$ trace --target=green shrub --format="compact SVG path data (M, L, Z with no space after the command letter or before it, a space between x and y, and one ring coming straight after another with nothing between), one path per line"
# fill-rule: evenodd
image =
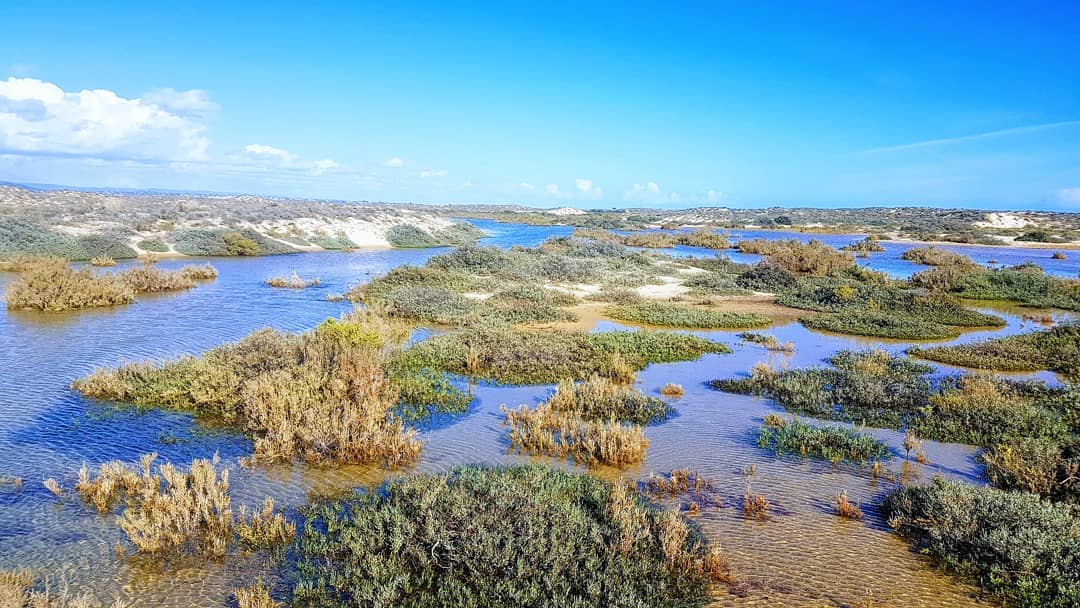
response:
M167 244L159 239L152 238L150 239L143 239L137 244L138 248L144 251L156 253L164 253L169 251L169 248Z
M355 248L357 245L346 234L341 233L331 236L318 236L311 239L311 243L327 250L341 250Z
M564 379L545 403L556 411L572 413L587 421L606 421L611 420L642 425L664 420L675 411L662 400L645 395L631 386L617 382L605 377L594 375L579 383Z
M713 249L721 250L730 248L730 244L726 236L719 234L714 231L706 229L701 229L687 233L681 233L676 236L676 242L681 245Z
M587 475L540 467L461 467L442 475L417 475L390 481L381 491L338 502L323 503L307 510L304 530L297 544L299 579L294 592L294 605L332 608L358 605L418 607L499 606L704 606L709 600L709 582L727 574L720 554L706 549L703 539L676 514L658 512L622 485L612 485Z
M207 229L203 228L185 228L175 230L170 234L177 252L185 255L198 256L244 256L295 253L299 251L286 244L270 239L255 231L247 229L235 230L220 228Z
M1062 373L1076 380L1080 380L1080 323L1073 322L1059 325L1048 330L990 339L974 343L926 348L912 347L908 352L914 356L953 365L981 369L991 369L1001 371L1030 371L1047 369Z
M777 265L763 261L736 277L736 284L744 288L761 292L775 293L793 288L798 284L798 278L791 272Z
M376 299L388 296L393 291L404 288L434 288L457 292L486 289L488 285L483 281L460 271L443 269L427 266L402 265L393 268L385 275L373 279L368 283L351 288L345 295L349 300L360 301L372 298Z
M956 266L970 268L978 268L979 266L970 257L933 246L917 247L909 249L901 254L900 259L914 262L920 264L935 266Z
M1051 236L1046 230L1029 230L1014 239L1017 241L1028 242L1037 242L1046 243L1051 241Z
M485 233L471 224L460 222L432 232L411 224L399 224L391 227L387 233L387 239L392 247L403 248L421 248L465 245L474 243L478 239L486 235Z
M737 276L730 274L723 274L716 272L709 272L691 275L683 284L690 288L693 293L716 295L750 295L752 291L739 286L736 282Z
M759 447L773 450L777 454L795 454L824 459L834 464L844 461L860 463L876 460L887 460L891 455L887 444L871 435L851 428L830 426L812 426L795 418L789 421L768 419L760 431L757 442Z
M605 309L604 314L612 318L629 322L672 327L697 328L722 328L733 329L766 327L772 322L768 317L754 313L723 312L709 309L668 303L648 302L646 303L611 306Z
M726 353L731 351L724 345L689 335L650 331L589 333L527 330L503 326L482 326L440 335L410 347L400 354L397 364L409 369L429 368L507 384L540 384L557 382L567 379L583 379L595 374L612 377L621 373L620 365L628 365L636 371L651 363L693 360L706 353Z
M738 242L736 246L740 252L765 255L770 262L793 273L817 276L826 276L847 267L855 265L853 256L849 253L838 251L817 240L812 240L807 243L803 243L797 240L780 240L752 239Z
M1032 306L1058 308L1069 310L1080 310L1080 281L1073 279L1064 279L1044 274L1037 265L1021 265L1008 268L977 270L954 267L939 267L913 275L910 281L914 286L952 293L962 298L1011 301Z
M115 259L126 259L136 257L135 252L127 244L127 239L121 234L95 234L80 236L70 235L27 220L15 219L2 219L0 223L0 257L7 257L19 255L58 257L72 261L84 261L96 257L111 257Z
M994 487L1008 490L1035 493L1054 501L1080 504L1080 440L1075 435L1063 441L1047 438L1023 438L1008 444L997 444L984 451L981 458L985 465L986 477Z
M873 235L870 235L859 241L854 242L841 248L842 251L848 251L858 253L876 253L885 251L884 247L878 242L879 238Z
M1080 535L1076 517L1067 506L1050 503L1033 494L1001 491L937 478L930 486L900 488L885 500L882 511L891 525L948 570L976 581L982 588L1016 606L1064 608L1080 605Z
M953 338L960 332L954 327L895 312L859 311L850 310L838 313L828 313L800 319L801 324L812 329L848 334L881 337L895 339L916 339L920 340Z

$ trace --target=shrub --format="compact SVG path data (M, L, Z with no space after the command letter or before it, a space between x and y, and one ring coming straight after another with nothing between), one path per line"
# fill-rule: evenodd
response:
M926 265L939 266L979 267L970 257L933 246L926 247L917 247L909 249L901 254L900 259Z
M1074 436L1062 442L1047 438L1023 438L1008 444L996 444L982 453L981 458L985 465L986 477L994 487L1009 490L1035 493L1055 501L1080 504L1080 441Z
M854 265L854 260L850 253L838 251L817 240L812 240L807 243L803 243L797 240L778 240L753 239L740 241L736 246L740 252L766 255L772 263L796 274L807 274L815 276L825 276Z
M169 247L166 243L159 239L153 238L145 239L139 241L137 245L139 249L147 252L158 253L165 253L169 251Z
M485 233L469 223L459 222L447 227L430 232L413 224L399 224L391 227L387 233L387 239L392 247L403 248L420 248L467 245L473 243L479 238L485 236Z
M706 229L700 229L692 232L678 234L676 237L677 244L688 246L699 247L720 250L729 248L730 244L726 236L719 234L714 231Z
M575 413L585 420L594 421L614 420L639 424L645 424L665 420L674 410L660 399L647 396L632 387L598 375L594 375L579 383L567 380L560 383L553 395L545 403L555 411Z
M133 258L137 255L127 244L127 239L123 235L111 234L93 234L81 236L75 236L51 229L35 222L19 219L0 219L0 257L8 257L18 255L59 257L71 261L89 260L95 257L111 257L115 259Z
M1074 379L1080 379L1080 323L1073 322L1059 325L1048 330L991 339L973 343L927 348L912 347L908 352L914 356L953 365L981 369L990 369L1002 371L1029 371L1048 369L1062 373Z
M795 351L795 346L793 342L780 343L774 336L753 332L743 332L738 335L741 340L761 345L765 350L790 353Z
M884 247L879 243L879 239L875 235L870 235L859 241L854 242L841 248L842 251L846 251L858 253L870 253L885 252Z
M854 429L830 426L813 426L800 421L796 418L789 421L778 419L766 420L766 424L761 428L757 442L759 447L770 449L777 454L795 454L825 459L835 464L845 460L862 464L870 461L889 459L890 453L887 444L866 433L860 432Z
M1015 385L986 377L969 375L941 380L939 391L929 395L927 413L913 425L921 436L978 445L985 445L1026 437L1061 437L1067 432L1066 425L1059 415Z
M274 502L267 497L262 509L248 516L246 509L241 508L239 519L233 515L227 470L217 471L217 456L212 460L196 459L186 471L167 463L153 468L157 454L146 454L141 458L138 470L117 461L102 464L97 476L91 478L84 464L76 490L82 498L103 513L110 511L123 498L125 507L119 518L119 526L140 553L171 556L193 554L215 557L222 557L232 545L241 542L252 548L273 549L291 542L295 535L295 526L274 510Z
M174 230L171 235L177 252L185 255L198 256L248 256L296 253L298 250L286 244L269 238L256 231L248 229L237 230L222 228L207 229L203 228L186 228Z
M579 463L590 465L599 463L614 466L637 463L643 461L648 443L641 426L615 421L589 421L574 412L561 411L546 403L531 409L524 405L515 410L503 406L502 410L506 417L505 424L509 429L509 441L511 449L538 455L545 455L563 458L569 456Z
M623 237L623 244L632 247L655 248L670 248L675 246L677 242L676 237L672 234L661 232L633 232Z
M863 518L863 512L857 503L852 503L849 499L846 491L838 491L836 494L836 511L839 516L847 519L860 520Z
M724 312L682 305L652 302L638 304L610 306L604 310L604 314L612 318L635 323L674 327L699 328L725 328L729 329L763 327L767 326L772 322L768 317L754 313L746 313Z
M750 378L731 380L716 380L708 382L711 388L739 393L765 395L775 400L788 410L819 418L854 422L880 427L901 428L916 418L927 404L931 388L927 375L933 370L928 366L878 350L840 351L829 360L833 367L775 371L763 366L755 366Z
M109 267L114 266L117 264L116 260L110 257L106 256L101 256L99 257L95 257L90 260L91 265L97 267Z
M481 280L457 270L449 270L426 266L422 267L403 265L391 269L386 275L375 278L369 283L354 287L345 294L348 299L355 301L383 298L395 290L408 287L418 287L435 288L458 292L463 292L484 287L486 285Z
M1070 310L1080 310L1080 281L1060 278L1044 274L1038 266L1022 265L1006 268L972 270L955 267L940 267L913 275L910 280L913 285L928 289L949 292L963 298L983 300L997 300L1012 301L1031 306L1059 308Z
M291 276L277 276L266 280L266 284L271 287L280 288L302 289L319 285L320 281L317 277L307 280L303 279L294 271Z
M1029 230L1014 239L1017 241L1028 242L1038 242L1045 243L1051 241L1051 236L1046 230Z
M1080 604L1080 539L1075 516L1067 506L1053 504L1033 494L1012 492L977 487L959 482L937 479L929 486L900 488L885 500L882 509L891 526L950 571L975 580L981 587L1015 605L1041 607L1064 608Z
M798 285L798 278L791 272L777 265L763 261L741 274L736 279L736 284L750 290L773 293L790 289Z
M99 275L88 269L73 270L61 259L53 258L40 260L20 273L19 277L8 285L5 296L8 308L55 312L83 308L112 306L134 302L136 292L130 284L114 275Z
M35 590L35 576L26 570L0 570L0 606L7 608L105 608L96 599L87 594L73 594L64 584L58 589L51 589L47 587L48 579L43 582L47 583L42 590ZM108 608L126 608L127 604L117 599Z
M238 608L280 608L281 604L273 600L265 586L260 583L257 583L248 587L238 588L234 590L234 594Z
M681 385L670 383L666 384L660 389L660 393L666 396L675 398L683 396L685 391Z
M480 326L433 337L402 352L396 363L406 369L430 368L508 384L539 384L559 382L566 379L583 379L595 374L610 377L622 376L618 362L622 362L632 370L640 370L650 363L693 360L707 353L726 353L730 351L725 345L689 335L652 331L587 333L560 331L538 331L496 326Z
M810 317L801 318L800 322L808 328L839 333L901 339L915 339L922 340L951 338L959 335L959 331L954 327L895 312L855 311L847 311L839 313L828 313Z
M613 485L586 475L541 467L460 467L442 475L417 475L389 482L383 490L346 501L323 503L310 510L299 545L299 580L293 597L297 606L343 607L361 604L376 606L484 606L507 605L532 607L560 605L702 606L708 602L710 581L724 580L728 572L717 549L706 546L700 535L675 513L655 511L623 484Z
M750 295L752 291L739 286L735 275L712 272L694 274L685 281L684 285L690 288L695 293L717 295Z
M403 338L401 330L391 323L367 316L320 326L315 332L293 336L268 330L258 331L237 343L223 345L198 358L186 357L160 365L130 364L111 371L98 371L72 385L88 397L190 411L240 426L252 436L256 457L277 460L299 457L311 462L381 463L392 467L414 461L421 447L413 432L389 412L399 404L396 387L386 376L378 348Z

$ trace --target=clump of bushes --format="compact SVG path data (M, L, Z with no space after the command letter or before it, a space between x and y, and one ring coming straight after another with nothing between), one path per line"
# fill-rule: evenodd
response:
M271 287L280 288L303 289L320 285L320 278L305 279L301 278L295 271L289 276L277 276L266 280L266 284Z
M692 293L712 295L750 295L752 291L740 286L737 282L737 275L714 272L694 274L685 281L684 285L690 288Z
M509 441L511 449L538 455L545 455L564 458L570 456L577 462L588 465L599 463L614 466L618 466L640 462L644 459L648 442L640 425L626 423L615 420L585 420L576 412L560 410L548 403L543 403L532 409L523 404L516 410L503 406L502 411L506 418L504 423L509 429Z
M885 248L880 244L879 239L873 235L869 235L863 239L849 244L841 248L841 251L846 251L853 252L857 254L863 254L884 252Z
M774 336L753 332L741 332L738 337L744 341L760 345L766 350L772 351L789 353L794 352L796 347L793 342L780 343Z
M298 250L284 243L268 238L257 231L248 229L209 228L183 228L172 231L171 236L178 253L194 256L251 256L296 253Z
M232 511L227 469L217 470L218 460L196 459L186 471L168 463L153 467L157 454L146 454L141 459L138 469L116 461L101 465L98 475L92 477L84 464L76 490L81 498L102 513L111 511L122 500L124 508L119 518L119 526L140 553L165 556L196 554L211 557L221 557L238 542L255 549L273 549L290 543L295 538L295 526L274 510L274 502L267 497L262 508L250 514L242 507L238 518Z
M664 420L675 411L671 407L659 399L645 395L631 386L599 375L594 375L579 383L567 380L560 383L555 392L545 403L555 411L575 413L585 420L595 421L614 420L639 424L647 424Z
M1064 374L1076 380L1080 380L1080 323L1072 322L1061 324L1047 330L990 339L973 343L927 348L914 347L908 351L913 356L949 364L972 368L1005 371L1029 371L1048 369Z
M871 435L851 428L830 426L813 426L797 419L785 420L776 415L767 416L759 434L757 442L759 447L769 449L778 454L797 454L803 457L807 456L824 459L834 464L845 461L862 464L872 461L889 459L890 453L887 444Z
M407 337L407 327L378 317L356 315L345 320L321 325L313 332L296 335L266 329L255 332L239 342L218 347L198 358L186 357L158 365L135 363L112 370L100 370L72 385L87 397L190 411L237 426L252 436L256 458L287 460L297 457L313 462L374 463L396 466L412 462L419 454L421 444L393 411L400 403L400 392L393 376L419 374L423 368L405 369L385 363L382 349L394 346ZM433 396L457 405L453 391L435 390L427 392L413 390L413 394Z
M954 294L959 297L968 299L1013 301L1030 306L1080 310L1080 280L1066 279L1044 274L1039 265L1025 264L1006 268L984 269L972 269L953 266L939 267L912 275L910 281L914 286Z
M952 338L959 335L959 330L955 327L895 312L867 311L847 311L840 313L830 313L801 318L800 322L805 326L812 329L839 333L899 339L927 340Z
M322 503L310 510L298 545L300 577L293 596L296 606L343 607L362 603L382 606L420 604L431 607L508 605L523 606L575 605L702 606L708 603L711 583L729 580L729 572L718 548L708 546L679 514L654 510L624 484L613 485L587 475L543 467L462 467L441 475L418 475L391 481L380 491L344 501Z
M399 224L391 227L387 233L387 239L392 246L398 248L422 248L467 245L486 235L483 231L466 222L458 222L447 227L430 232L413 224Z
M605 315L618 320L661 326L692 328L719 328L732 329L765 327L771 323L771 319L761 314L749 313L723 312L704 308L668 303L648 302L637 304L610 306L603 311Z
M95 257L90 260L90 265L97 267L108 267L115 266L117 263L115 259L108 256L98 256L100 257Z
M36 577L27 570L0 570L0 606L7 608L104 608L104 605L88 594L73 594L64 584L58 589L48 589L46 578L44 589L39 590L35 588ZM119 599L110 604L107 608L125 608L129 605Z
M678 234L676 237L677 244L689 246L720 250L729 248L730 244L726 236L707 229L701 229L690 232Z
M169 251L169 247L166 243L159 239L153 238L140 240L137 244L138 248L144 251L154 253L165 253Z
M595 374L616 379L652 363L694 360L706 353L730 353L724 344L689 335L655 331L631 331L588 333L561 331L535 331L502 326L480 326L433 337L404 350L397 359L397 364L407 369L434 369L507 384L542 384L559 382L566 379L583 379Z
M1080 504L1080 440L1074 435L1063 441L1044 437L1022 438L1006 444L997 444L984 451L980 456L985 465L985 475L993 486L1001 489L1034 493L1057 502Z
M972 579L984 589L1014 605L1036 607L1063 608L1080 605L1080 538L1075 515L1067 505L1053 504L1033 494L984 488L938 478L931 485L901 488L886 499L881 509L891 525L948 570Z
M850 253L839 251L816 240L803 243L797 240L781 240L751 239L738 242L736 246L741 253L759 254L767 256L770 262L793 273L817 276L826 276L854 265L854 259Z
M685 392L682 386L674 383L667 383L660 390L661 394L666 396L675 398L683 396Z
M780 292L794 288L798 283L798 277L790 271L775 264L767 262L762 262L745 271L736 278L736 284L742 287L753 291L773 293Z
M7 308L55 312L85 308L111 306L132 303L135 298L135 289L116 275L97 274L89 269L72 269L62 258L42 258L24 268L18 277L7 286L5 296Z
M954 266L964 268L978 267L975 261L967 256L934 246L910 248L901 254L900 259L931 266Z
M136 253L127 244L126 235L112 233L77 236L58 231L34 222L21 219L2 219L0 223L0 258L21 255L37 257L57 257L71 261L80 261L89 260L95 257L111 257L115 259L127 259L136 257Z

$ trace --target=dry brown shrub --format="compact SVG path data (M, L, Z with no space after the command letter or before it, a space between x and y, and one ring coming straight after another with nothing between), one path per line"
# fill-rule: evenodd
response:
M320 285L320 278L305 279L301 278L295 271L289 276L277 276L266 280L266 284L271 287L280 288L302 289Z
M837 492L835 497L836 503L836 511L838 516L849 519L861 520L863 516L861 509L857 503L852 503L849 499L846 491L841 490Z
M643 460L648 443L641 426L612 422L593 422L583 420L574 413L559 411L545 403L531 409L523 404L516 411L503 406L502 410L506 417L504 424L509 427L511 449L532 453L560 457L572 456L577 462L588 464L601 463L611 465L632 464Z
M237 608L279 608L281 604L273 600L265 586L261 583L257 583L252 586L234 589L234 593L237 603Z
M108 256L100 256L91 258L90 263L92 266L99 267L109 267L114 266L117 264L116 260Z
M673 397L679 397L683 396L685 391L681 385L676 384L672 383L668 383L660 389L660 393L666 396Z

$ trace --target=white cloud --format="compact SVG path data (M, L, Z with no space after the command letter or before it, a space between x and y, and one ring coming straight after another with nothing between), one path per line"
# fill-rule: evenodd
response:
M718 202L723 198L723 194L712 189L709 189L706 193L705 199L707 203L713 204Z
M438 177L444 177L450 174L448 171L449 170L442 169L438 170L425 170L420 173L421 178Z
M1057 192L1057 197L1062 203L1080 205L1080 187L1074 187L1072 188L1068 188L1062 189Z
M535 186L528 182L522 181L519 185L518 187L523 190L527 191L531 191L535 190Z
M599 199L603 197L603 189L596 185L595 187L591 179L577 178L575 182L576 189L583 194L594 199Z
M545 194L552 197L559 198L563 198L564 194L560 190L558 184L547 184L545 187Z
M659 185L655 182L649 181L644 186L639 183L635 183L628 189L624 193L623 198L627 201L648 204L654 204L675 203L681 200L680 194L676 192L665 193Z
M328 171L340 168L340 165L335 161L331 159L323 159L321 160L317 160L312 163L312 172L316 175L320 175Z
M160 88L151 91L143 95L142 100L155 105L164 110L179 116L202 116L218 110L219 106L210 100L206 90L196 89L185 91L178 91L172 88Z
M405 163L400 157L394 157L387 160L382 163L384 167L395 168L400 168L404 167Z
M195 116L182 113L176 108L207 108L210 102L203 92L175 92L168 96L159 92L151 95L157 102L141 98L124 98L112 91L101 89L67 92L54 84L36 79L10 77L0 83L0 151L42 155L81 156L117 159L152 160L204 160L207 156L208 141L203 134L205 127Z
M277 160L286 163L291 162L295 159L294 155L285 150L271 146L260 144L249 144L242 149L249 157L259 160Z

